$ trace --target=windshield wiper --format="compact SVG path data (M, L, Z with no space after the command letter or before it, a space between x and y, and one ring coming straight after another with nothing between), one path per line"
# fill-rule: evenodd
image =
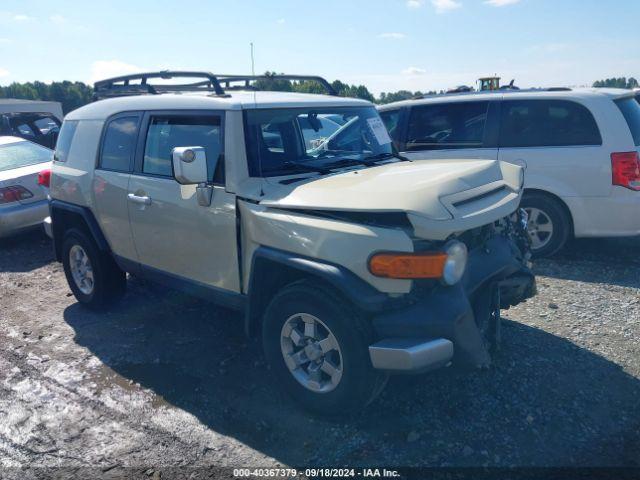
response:
M274 173L281 173L284 175L288 174L303 173L316 172L322 174L327 174L332 172L329 169L321 167L306 165L290 161L280 164L279 168L266 171L265 173L273 174Z
M394 152L388 153L382 153L365 157L363 160L373 162L394 158L396 158L401 161L410 161L408 158Z
M367 160L353 159L348 159L344 158L339 160L325 165L325 168L333 169L343 167L343 166L360 165L371 166L375 164L375 162L365 161Z
M350 159L344 158L337 161L325 165L326 168L338 168L344 166L357 165L374 166L378 162L383 160L387 160L392 158L396 158L402 161L408 161L410 160L396 153L382 153L380 154L372 155L365 157L361 159Z

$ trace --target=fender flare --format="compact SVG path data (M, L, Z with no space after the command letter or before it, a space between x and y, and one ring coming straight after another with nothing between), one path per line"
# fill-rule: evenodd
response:
M101 251L110 252L110 247L95 217L89 208L73 204L59 200L52 199L50 202L50 213L52 221L53 240L54 250L56 256L56 260L60 261L62 238L65 229L61 228L63 212L68 212L77 218L81 218L89 233L92 237Z
M398 304L398 299L392 299L385 293L379 291L365 281L343 266L266 246L260 246L254 252L251 264L251 274L248 287L248 299L245 320L245 330L247 334L251 333L254 322L260 319L269 299L261 295L261 285L274 278L274 269L280 268L294 274L294 278L315 278L329 285L335 289L358 308L369 313L378 312Z

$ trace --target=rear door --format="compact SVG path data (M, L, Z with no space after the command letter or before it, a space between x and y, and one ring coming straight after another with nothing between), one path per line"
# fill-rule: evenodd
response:
M593 197L609 195L611 187L611 176L610 153L603 148L601 135L597 123L587 107L574 101L559 99L503 100L501 107L499 145L499 160L526 166L525 187L542 189L564 197Z
M133 168L139 128L142 116L141 112L126 112L112 117L105 122L101 140L97 166L94 172L92 189L95 199L95 209L97 218L103 232L113 252L117 255L126 259L135 261L137 257L130 229L127 196L130 177ZM65 123L62 134L61 139L65 136L65 128L69 124Z
M224 114L219 111L159 111L145 113L136 155L136 166L129 185L129 217L139 261L148 271L168 274L175 280L183 279L229 291L239 292L239 277L237 248L235 195L225 191L224 166ZM208 177L214 189L211 206L200 206L197 200L195 185L181 185L175 180L172 165L172 150L177 147L204 147L209 165ZM211 166L218 160L215 171Z
M404 155L413 160L430 159L459 159L470 158L490 159L494 160L498 158L496 122L494 120L496 113L497 101L481 100L472 101L458 101L447 103L431 103L412 106L409 111L404 144L402 149Z

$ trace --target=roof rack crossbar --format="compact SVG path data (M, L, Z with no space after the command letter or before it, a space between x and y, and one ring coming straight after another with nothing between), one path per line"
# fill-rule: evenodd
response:
M337 92L329 82L324 78L319 76L307 75L274 74L272 75L217 75L217 79L224 84L226 89L244 89L257 90L257 88L251 85L251 81L262 80L278 80L301 81L314 81L324 88L327 94L334 96L338 96ZM244 86L231 86L235 82L244 82Z
M143 93L156 94L162 91L208 90L214 92L218 95L224 95L224 91L215 75L209 72L187 71L162 71L154 72L125 75L99 81L94 84L94 100L115 96L134 95ZM203 78L203 81L191 84L170 85L152 85L148 83L148 79L160 78L164 80L176 78ZM140 84L133 84L130 82L139 80Z

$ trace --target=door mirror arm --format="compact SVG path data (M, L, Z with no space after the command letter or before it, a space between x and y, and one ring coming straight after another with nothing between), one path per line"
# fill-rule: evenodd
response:
M213 186L209 184L203 182L198 184L196 188L196 194L198 203L200 206L207 207L211 205L212 198L213 192Z

